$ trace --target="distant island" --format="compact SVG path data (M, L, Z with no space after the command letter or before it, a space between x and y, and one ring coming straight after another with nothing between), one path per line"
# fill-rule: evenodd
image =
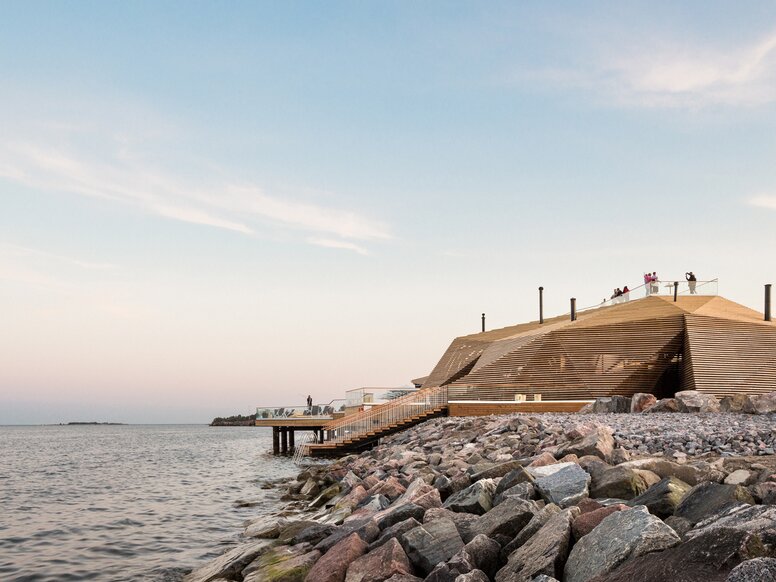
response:
M124 425L127 423L113 422L107 422L85 421L75 421L66 423L67 426L76 425Z
M256 413L248 415L237 415L226 417L215 417L209 426L254 426L256 417Z

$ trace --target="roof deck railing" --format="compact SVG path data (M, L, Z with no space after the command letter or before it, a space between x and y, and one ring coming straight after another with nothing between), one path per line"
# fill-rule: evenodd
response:
M288 419L319 418L324 420L333 418L334 413L339 412L344 412L346 403L344 399L337 399L325 404L314 404L313 406L299 405L267 407L257 407L256 411L257 419Z
M718 296L718 279L691 281L687 281L684 277L680 279L661 279L629 288L628 292L618 296L612 296L597 304L578 309L577 313L589 310L628 302L652 296L673 296L675 291L675 284L679 283L676 290L678 296L696 295L703 296Z

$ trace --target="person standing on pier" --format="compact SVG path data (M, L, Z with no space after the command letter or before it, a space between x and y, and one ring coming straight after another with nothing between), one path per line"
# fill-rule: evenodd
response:
M686 273L686 277L688 284L690 294L696 294L696 288L697 278L691 270L690 272Z
M309 410L311 414L312 412L313 401L311 395L308 395L307 398L307 404L308 410Z

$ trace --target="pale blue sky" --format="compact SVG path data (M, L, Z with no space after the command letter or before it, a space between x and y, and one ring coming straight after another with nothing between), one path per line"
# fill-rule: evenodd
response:
M763 283L776 282L776 6L772 3L581 3L93 2L4 2L0 24L0 417L0 423L52 422L86 419L138 422L205 421L216 415L250 411L257 405L330 400L359 385L399 385L429 372L453 336L476 331L484 310L491 328L535 318L536 286L545 285L548 312L565 312L570 296L591 305L622 284L638 284L645 269L675 279L691 268L702 278L720 277L722 295L760 310Z

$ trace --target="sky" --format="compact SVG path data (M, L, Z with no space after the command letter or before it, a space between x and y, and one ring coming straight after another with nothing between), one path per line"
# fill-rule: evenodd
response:
M399 386L429 373L454 337L478 331L483 311L489 330L537 318L537 286L545 287L545 314L567 312L570 296L583 306L595 304L621 285L639 285L646 270L672 281L692 269L701 280L718 278L720 295L761 311L764 283L776 282L776 8L772 2L597 2L593 3L463 2L46 2L4 1L0 30L0 424L54 423L81 420L124 422L208 422L213 416L252 412L256 406L327 402L359 386Z

